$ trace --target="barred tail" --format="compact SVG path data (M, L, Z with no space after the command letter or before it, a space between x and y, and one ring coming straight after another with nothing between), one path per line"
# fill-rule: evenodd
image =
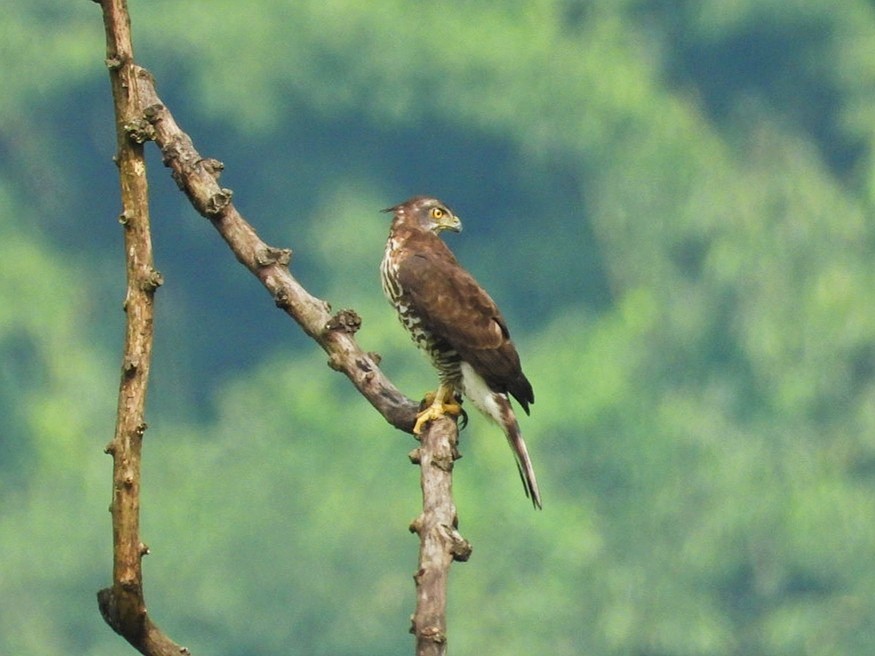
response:
M508 403L508 409L510 413L509 421L502 425L509 443L514 454L527 497L531 499L535 508L542 509L541 498L534 471L525 442L520 431L518 423Z
M463 361L460 365L462 391L482 413L501 427L513 451L526 494L538 510L542 508L541 498L532 464L516 418L507 395L491 390L481 376L475 372L469 364Z

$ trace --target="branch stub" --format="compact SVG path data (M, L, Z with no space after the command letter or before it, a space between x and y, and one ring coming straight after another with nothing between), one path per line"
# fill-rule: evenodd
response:
M211 218L219 216L228 206L231 202L233 194L231 189L224 188L210 196L205 205L204 211L207 216Z
M134 143L141 144L154 139L155 135L155 130L152 124L144 118L138 118L132 120L124 125L124 129L130 138Z
M339 311L325 324L325 331L334 331L338 330L348 334L354 334L360 329L362 321L360 316L353 309L343 309Z
M278 264L282 266L287 266L290 262L292 253L291 249L285 248L277 248L265 245L264 247L258 247L255 257L257 265L261 267L266 267Z

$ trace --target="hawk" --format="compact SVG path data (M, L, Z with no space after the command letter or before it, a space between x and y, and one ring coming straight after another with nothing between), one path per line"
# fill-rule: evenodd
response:
M465 396L485 415L502 428L514 453L526 493L537 509L543 507L533 468L509 396L513 397L527 414L534 399L532 386L522 371L520 360L504 319L493 300L459 263L439 235L444 230L461 231L461 221L445 204L434 198L418 196L383 211L394 215L381 267L382 288L414 342L429 356L439 375L440 384L431 404L417 415L414 433L419 435L426 423L445 414L459 414L461 409L456 402L457 394Z

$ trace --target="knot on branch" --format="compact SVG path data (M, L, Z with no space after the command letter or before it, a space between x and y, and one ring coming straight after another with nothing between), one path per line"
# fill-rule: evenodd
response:
M233 196L233 191L227 188L223 188L212 194L207 200L204 207L204 211L207 217L211 218L219 216L230 204Z
M455 460L462 456L453 448L450 454L434 454L431 461L431 465L447 473L451 473L453 469L453 464Z
M416 635L420 639L440 645L446 644L447 640L446 633L436 626L427 626L417 631L415 623L413 621L409 632Z
M461 562L465 562L470 558L473 548L470 542L461 536L461 535L455 527L445 525L441 525L440 528L443 538L454 561Z
M370 354L365 354L365 356L356 358L355 363L357 369L361 371L365 374L365 378L368 379L374 370L373 364L373 360L371 359Z
M148 272L141 283L141 287L144 292L152 293L165 282L161 273L153 268L150 268Z
M224 169L224 163L219 160L212 158L203 158L200 162L205 171L215 179L217 180Z
M162 155L162 162L164 166L171 169L171 176L178 188L189 196L194 204L198 202L192 197L190 188L195 181L190 179L193 173L198 173L198 166L203 160L194 149L190 138L185 133L178 133L158 142ZM156 115L152 120L157 123L160 119L160 115ZM230 201L230 190L221 190L229 195Z
M144 108L143 113L145 120L154 125L156 123L161 120L161 115L165 108L164 104L158 103L154 103Z
M138 144L142 144L148 141L154 140L155 134L154 126L145 117L131 120L130 122L124 124L124 129L131 141Z
M125 356L123 363L123 372L126 378L130 378L135 374L139 367L139 359L129 356Z
M266 267L278 264L282 266L287 266L290 262L292 253L291 249L286 249L277 248L266 245L257 249L255 255L256 264L261 267Z
M362 321L359 315L353 309L343 309L339 311L325 324L325 331L341 331L350 334L354 334L360 329Z
M291 305L290 298L288 292L284 289L279 289L274 296L275 305L279 308L284 310L288 310Z

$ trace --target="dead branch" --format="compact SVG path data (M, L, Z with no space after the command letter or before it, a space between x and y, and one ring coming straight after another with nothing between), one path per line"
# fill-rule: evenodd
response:
M126 258L127 286L124 308L126 313L126 330L115 434L106 451L113 456L113 490L111 507L113 530L113 585L97 593L100 610L108 624L143 654L162 656L188 652L164 635L147 615L144 599L141 560L148 550L139 538L139 494L142 439L147 426L144 417L153 341L154 293L163 280L153 265L148 202L148 187L142 146L129 138L129 125L142 113L136 85L128 14L123 0L105 0L102 4L107 43L107 65L109 69L116 120L118 153L116 159L119 169L122 204L120 221L123 226Z
M417 603L410 630L416 638L416 656L444 656L447 648L446 621L447 592L450 567L453 561L467 561L472 551L471 545L458 533L458 519L452 497L452 470L455 462L460 456L457 449L458 430L455 421L447 417L431 422L421 437L421 445L410 453L411 462L420 466L423 511L409 528L420 536L419 567L415 575Z
M152 76L146 69L137 68L137 79L147 125L142 126L142 138L153 139L161 150L164 164L171 169L173 178L197 211L214 225L240 262L256 276L271 294L277 305L293 318L329 355L329 366L344 373L390 424L411 433L418 405L399 392L378 367L379 356L361 351L353 337L362 322L353 310L342 310L332 315L328 303L309 294L291 274L288 268L292 251L272 247L263 242L249 223L239 214L232 201L233 192L217 184L223 165L216 160L202 157L196 150L190 137L182 131L158 96ZM424 511L410 527L420 535L420 562L416 577L417 601L412 630L417 639L417 654L445 654L446 619L446 590L452 560L465 561L471 553L470 545L459 535L451 493L452 463L458 455L456 449L458 431L454 421L434 422L423 434L421 445L415 452L420 463Z
M136 76L143 109L142 139L154 139L162 154L164 164L171 169L173 178L198 212L211 221L239 261L257 277L272 296L276 304L297 322L329 355L329 366L347 376L361 393L391 425L407 432L412 431L418 404L403 395L378 368L379 356L362 350L353 338L361 322L353 310L342 310L332 315L330 305L325 301L310 295L290 273L288 267L292 255L291 250L272 247L265 243L237 210L232 200L233 192L218 185L218 179L224 165L217 160L203 157L196 150L190 137L180 129L172 115L158 97L151 73L138 67Z
M189 652L166 637L148 617L144 603L141 558L149 551L139 538L140 463L148 376L151 357L154 292L162 280L153 267L148 210L148 193L142 149L145 141L154 140L180 189L187 195L195 209L213 224L239 261L259 279L279 307L295 320L329 355L328 365L344 374L392 426L411 433L419 405L402 394L378 368L379 355L364 352L353 338L362 321L352 309L332 313L328 303L309 294L290 273L291 250L268 246L234 207L231 191L217 184L223 165L217 160L202 157L158 97L151 74L134 64L126 0L93 0L102 6L107 39L107 59L115 104L119 166L122 191L128 283L125 307L128 318L116 433L106 451L114 456L112 505L114 546L113 586L97 593L103 619L143 654L159 656ZM433 421L411 458L420 463L424 511L410 526L420 537L420 564L416 575L417 605L411 630L417 637L417 654L444 654L446 647L446 589L452 560L465 561L471 553L470 545L458 534L455 510L451 495L451 475L458 434L455 421Z

